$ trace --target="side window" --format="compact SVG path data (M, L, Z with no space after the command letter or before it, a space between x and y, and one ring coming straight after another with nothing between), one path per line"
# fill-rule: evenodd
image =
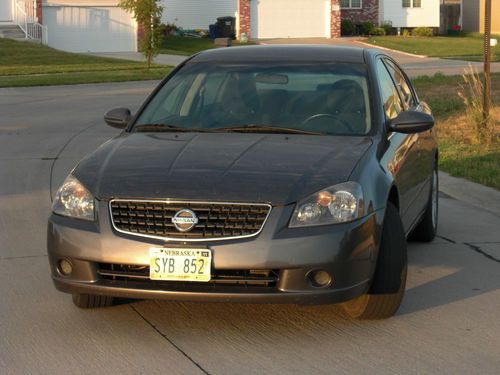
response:
M402 103L397 90L391 77L383 62L379 59L376 64L376 67L380 90L382 100L387 120L388 119L392 119L396 117L399 113L403 111Z
M385 60L388 69L393 79L396 84L402 98L404 106L406 110L416 106L417 102L411 89L410 85L402 71L389 60Z

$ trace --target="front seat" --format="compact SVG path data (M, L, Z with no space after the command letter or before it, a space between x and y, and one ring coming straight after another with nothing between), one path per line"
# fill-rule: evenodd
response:
M234 125L243 125L258 122L257 115L259 111L260 104L255 81L250 74L232 74L229 78L224 88L221 103L222 107L221 109L224 114L224 124L229 126Z
M329 113L338 116L349 125L353 132L358 133L366 133L366 103L363 90L360 84L353 80L347 79L342 79L331 85L325 100L325 113Z

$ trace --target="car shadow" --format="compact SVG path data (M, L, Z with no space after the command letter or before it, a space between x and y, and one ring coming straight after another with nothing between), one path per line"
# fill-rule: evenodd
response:
M476 251L466 244L452 243L438 238L435 242L428 244L409 243L409 269L407 286L403 302L397 315L405 315L458 302L500 289L499 263Z

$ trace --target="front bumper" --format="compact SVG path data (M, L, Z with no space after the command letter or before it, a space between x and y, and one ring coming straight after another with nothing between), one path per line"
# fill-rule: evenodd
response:
M75 294L94 294L128 298L138 298L165 299L183 301L209 301L263 303L287 303L310 304L337 303L352 299L368 291L375 267L383 218L383 210L376 211L361 219L350 223L316 227L290 229L286 226L293 210L293 205L273 208L264 228L257 237L235 240L229 240L200 243L167 242L153 239L136 237L114 231L111 224L106 202L100 202L98 209L98 219L95 223L80 221L53 215L48 220L48 251L53 280L57 289L63 292ZM141 280L102 277L98 270L101 265L149 265L149 250L151 246L199 247L211 249L214 271L233 270L275 270L278 275L276 282L267 286L237 285L221 285L209 283L160 283ZM326 270L334 280L326 287L320 288L313 285L309 276L313 270ZM68 259L73 264L73 272L68 276L61 275L56 264L62 259Z

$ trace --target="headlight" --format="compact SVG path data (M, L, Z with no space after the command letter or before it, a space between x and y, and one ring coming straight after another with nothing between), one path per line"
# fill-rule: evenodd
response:
M318 192L297 203L289 227L296 227L313 226L331 224L348 222L357 219L363 215L363 194L361 186L355 182L346 182L325 189Z
M57 193L52 206L52 211L57 214L70 217L87 220L94 220L95 216L94 211L94 198L90 192L73 176L69 175Z

